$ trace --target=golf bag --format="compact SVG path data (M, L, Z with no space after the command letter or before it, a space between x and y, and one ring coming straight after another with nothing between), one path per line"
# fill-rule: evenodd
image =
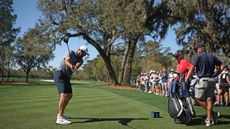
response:
M185 83L182 79L176 80L178 79L174 79L171 84L170 89L170 94L168 100L168 112L171 117L174 118L174 122L179 124L180 123L185 124L189 124L191 121L192 116L195 114L192 103L191 98L185 85Z

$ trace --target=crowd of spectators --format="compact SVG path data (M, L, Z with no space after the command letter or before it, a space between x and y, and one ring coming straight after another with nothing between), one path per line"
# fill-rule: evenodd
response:
M151 70L148 72L144 72L137 76L136 83L136 85L142 93L143 92L153 94L161 96L168 97L169 95L170 87L170 83L175 76L176 71L173 69L171 69L167 71L166 69L162 69L161 71ZM229 68L226 66L225 66L223 72L222 70L221 74L217 75L214 77L216 81L215 100L214 106L223 106L228 107L230 103L230 75ZM193 80L191 80L191 85L193 85L194 80L199 79L194 75Z
M169 85L170 79L173 79L174 69L171 69L168 73L166 69L164 69L161 71L150 70L149 72L141 73L137 78L136 85L139 89L141 91L148 93L150 93L158 95L165 96L167 97L169 94Z

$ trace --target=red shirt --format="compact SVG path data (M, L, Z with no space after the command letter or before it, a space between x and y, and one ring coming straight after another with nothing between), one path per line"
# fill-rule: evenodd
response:
M183 77L186 77L190 68L192 65L190 61L186 59L181 59L178 61L177 68L176 66L177 71L181 73L183 75L185 76Z

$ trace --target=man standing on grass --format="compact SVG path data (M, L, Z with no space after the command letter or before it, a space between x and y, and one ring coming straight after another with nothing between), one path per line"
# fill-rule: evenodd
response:
M60 97L58 108L58 112L56 122L58 124L70 124L72 123L68 120L66 119L71 118L68 116L63 114L68 103L72 97L72 89L70 81L72 74L74 69L78 69L83 63L83 57L87 55L88 55L88 50L86 46L81 46L76 52L76 54L74 51L70 51L66 57L62 60L60 65L58 69L54 74L54 80L58 90Z
M186 52L186 50L178 50L174 56L176 58L177 62L176 70L180 73L181 78L186 79L186 78L188 75L188 73L190 69L192 66L192 64L189 60L184 57L184 56ZM191 82L190 81L189 79L186 83L186 87L189 92Z
M205 51L205 45L200 43L196 45L195 50L197 51L198 55L195 56L192 62L192 66L189 71L188 75L185 79L185 82L188 82L189 78L193 73L193 72L196 67L196 71L198 78L199 76L199 80L196 86L195 87L195 98L198 103L207 110L207 116L205 120L205 125L208 126L215 124L217 124L217 113L215 112L213 112L213 102L212 104L214 93L215 85L214 76L213 78L215 67L216 66L221 66L223 69L223 65L221 61L215 56Z

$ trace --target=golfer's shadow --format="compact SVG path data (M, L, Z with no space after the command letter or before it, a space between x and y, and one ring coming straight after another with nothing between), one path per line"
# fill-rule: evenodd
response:
M150 120L147 118L70 118L73 119L77 119L82 120L84 121L80 121L72 122L73 123L84 123L97 122L101 122L112 121L116 121L122 125L128 126L128 123L134 120Z

